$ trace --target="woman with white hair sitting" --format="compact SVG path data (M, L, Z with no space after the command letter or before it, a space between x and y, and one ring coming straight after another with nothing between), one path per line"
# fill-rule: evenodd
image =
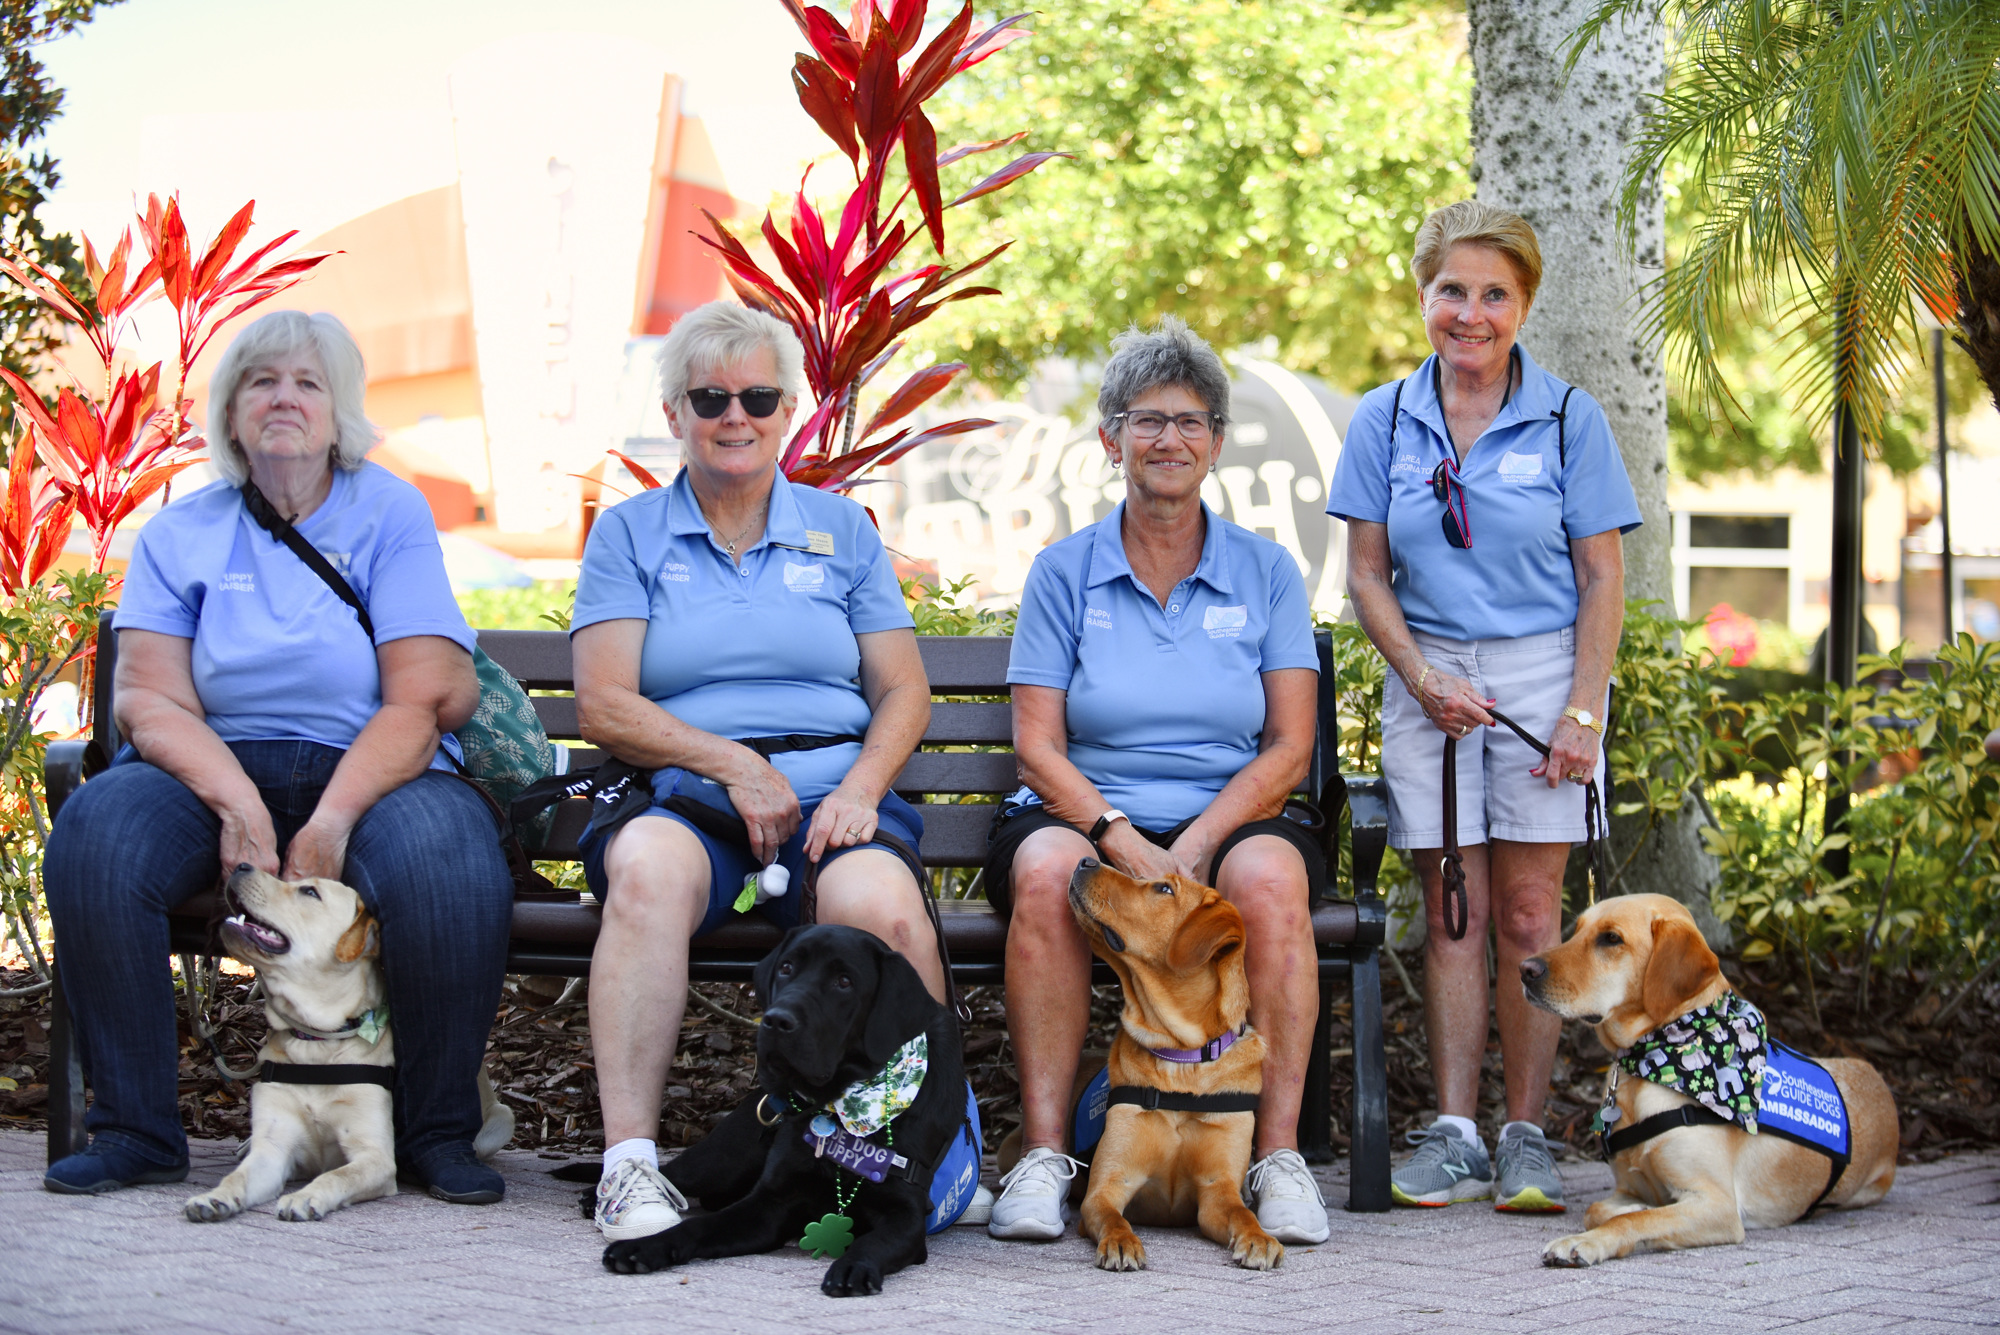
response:
M803 350L792 329L769 315L721 300L693 310L676 324L660 351L664 410L682 447L683 469L671 485L628 498L598 519L587 542L571 626L581 735L651 780L613 815L599 815L580 843L587 883L605 906L590 977L592 1042L607 1145L594 1217L608 1241L648 1236L677 1224L687 1201L659 1172L655 1139L686 1000L689 940L752 908L788 927L797 922L808 870L816 870L817 920L869 930L908 958L939 999L945 982L922 897L921 816L889 789L926 730L931 701L910 615L882 543L862 506L849 499L785 480L776 463L803 384ZM785 870L788 892L769 898L774 865ZM758 904L745 886L755 875L768 896Z
M484 1204L502 1199L504 1180L472 1152L482 1116L476 1081L503 979L513 891L494 816L442 755L479 702L470 632L452 596L431 512L417 489L363 458L377 438L362 411L365 376L359 348L334 317L286 310L255 320L230 343L211 380L208 457L225 479L169 504L140 531L117 613L116 721L127 742L111 766L67 800L52 830L43 867L61 974L92 1091L89 1147L49 1167L47 1189L81 1195L186 1178L189 1160L178 1108L178 1064L167 914L243 864L295 881L324 876L353 886L378 922L396 1050L394 1102L399 1166L443 1200ZM338 571L369 612L360 618L278 533L290 527Z

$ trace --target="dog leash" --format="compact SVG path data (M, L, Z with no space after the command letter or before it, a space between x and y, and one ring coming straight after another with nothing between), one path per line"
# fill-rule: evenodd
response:
M1451 940L1462 940L1468 928L1469 914L1462 855L1457 837L1456 752L1458 738L1446 732L1442 761L1444 850L1441 866L1443 919ZM1585 786L1585 808L1587 868L1587 904L1594 905L1600 885L1608 885L1608 833L1599 786L1594 773ZM1544 757L1550 757L1552 748L1495 708L1488 706L1486 711ZM1609 739L1607 735L1600 739L1600 752Z

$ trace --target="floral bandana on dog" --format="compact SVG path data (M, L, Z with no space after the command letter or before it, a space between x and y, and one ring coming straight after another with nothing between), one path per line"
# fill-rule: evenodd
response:
M926 1074L928 1065L928 1035L920 1033L897 1051L881 1073L872 1080L853 1084L827 1107L850 1134L866 1137L873 1134L888 1124L915 1101Z
M1713 1003L1667 1022L1618 1054L1606 1100L1598 1118L1600 1131L1620 1116L1615 1101L1616 1075L1623 1071L1684 1093L1712 1112L1754 1135L1758 1130L1758 1087L1765 1069L1767 1049L1766 1020L1760 1010L1740 995L1730 991Z

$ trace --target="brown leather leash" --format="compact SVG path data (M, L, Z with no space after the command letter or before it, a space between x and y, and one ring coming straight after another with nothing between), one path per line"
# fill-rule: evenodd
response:
M1444 848L1441 870L1443 900L1440 908L1450 939L1463 940L1469 925L1469 912L1462 858L1457 836L1456 753L1458 738L1447 732L1442 759ZM1587 783L1585 799L1588 904L1594 905L1599 886L1608 884L1609 847L1608 833L1599 786L1594 774ZM1547 759L1551 755L1550 746L1489 705L1485 711ZM1608 732L1600 740L1600 752L1608 740Z

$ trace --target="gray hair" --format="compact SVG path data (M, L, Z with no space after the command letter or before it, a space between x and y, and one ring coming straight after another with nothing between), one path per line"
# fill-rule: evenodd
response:
M693 381L700 375L713 373L741 362L768 348L773 355L780 389L788 403L796 403L805 391L804 348L791 326L773 316L729 300L716 300L698 307L679 318L660 347L659 364L663 403L681 405Z
M248 478L248 461L230 423L230 409L241 382L251 371L308 348L318 359L332 399L336 436L331 452L334 465L350 471L357 470L380 436L363 412L366 378L363 356L347 328L332 314L288 310L269 313L243 328L228 345L210 381L207 435L212 466L231 483L239 486Z
M1153 388L1170 385L1183 387L1197 396L1220 423L1227 419L1230 399L1230 382L1224 363L1211 346L1177 317L1165 316L1150 334L1134 326L1112 339L1113 354L1104 368L1098 402L1100 417L1105 420L1126 411L1133 400Z

